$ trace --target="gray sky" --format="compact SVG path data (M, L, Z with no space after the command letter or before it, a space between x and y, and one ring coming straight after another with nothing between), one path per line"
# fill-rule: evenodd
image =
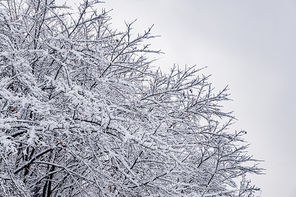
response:
M202 72L213 75L210 79L217 90L229 85L231 97L234 101L225 104L225 110L234 110L234 114L239 121L231 128L237 130L243 129L249 132L245 139L251 144L249 154L254 155L254 158L265 160L260 166L266 169L266 175L251 177L253 183L262 188L263 191L261 197L296 197L296 191L296 120L296 93L295 89L296 79L296 60L296 0L250 0L246 1L234 0L152 0L147 1L141 0L106 0L100 7L113 10L110 14L112 18L113 27L124 31L124 21L131 22L136 18L135 29L135 34L154 24L153 33L162 37L151 41L153 49L160 49L166 53L155 65L167 71L176 62L182 67L186 64L190 66L196 64L200 67L209 66Z

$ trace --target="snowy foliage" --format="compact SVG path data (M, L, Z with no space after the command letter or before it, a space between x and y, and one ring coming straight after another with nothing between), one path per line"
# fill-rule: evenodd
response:
M150 34L150 29L134 37L132 33L132 24L126 24L126 32L119 32L109 27L110 19L107 12L98 13L93 6L100 2L86 0L80 4L76 12L64 5L57 5L54 0L1 0L0 16L0 196L128 196L190 196L201 197L218 196L245 197L254 196L258 188L251 186L245 175L249 173L261 174L261 168L247 162L257 162L245 153L247 146L243 140L244 132L233 132L226 130L234 119L231 113L226 113L221 110L220 102L228 99L227 88L215 94L207 76L200 75L200 70L193 66L184 70L173 67L170 73L164 74L159 70L152 71L146 53L161 53L148 48L143 41L155 37Z

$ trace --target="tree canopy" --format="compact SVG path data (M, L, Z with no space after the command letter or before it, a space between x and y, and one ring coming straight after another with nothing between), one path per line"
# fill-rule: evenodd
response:
M244 142L245 131L234 132L227 128L236 120L232 114L222 110L221 102L229 100L226 88L219 92L215 93L208 76L201 75L201 70L194 66L183 69L173 66L170 73L162 73L160 69L155 70L151 69L151 61L146 55L150 53L160 53L160 51L150 49L145 41L154 37L149 28L141 34L134 35L132 31L132 23L127 23L125 31L121 32L110 28L110 18L107 11L98 12L95 7L100 1L83 0L76 12L65 5L59 5L53 0L9 0L0 2L0 187L1 196L125 196L225 196L246 197L252 196L260 189L250 184L245 175L251 173L260 174L263 170L257 167L256 160L247 154L246 149L249 145Z

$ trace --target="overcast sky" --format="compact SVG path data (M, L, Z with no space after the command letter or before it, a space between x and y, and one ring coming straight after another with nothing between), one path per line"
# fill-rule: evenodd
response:
M236 130L246 130L248 134L245 139L251 144L249 152L254 158L265 160L260 166L266 169L266 175L251 177L253 183L262 188L262 197L296 197L296 191L296 103L296 75L296 21L296 0L288 0L183 0L106 0L100 7L113 10L110 14L112 18L113 27L124 31L124 21L131 22L136 18L135 29L135 34L154 24L153 34L161 35L161 37L151 41L153 49L160 49L166 53L153 66L159 66L164 70L168 70L176 62L181 68L186 64L190 66L195 64L200 67L209 66L202 73L213 75L210 79L217 90L229 85L232 102L225 104L225 110L233 110L238 121L231 129Z

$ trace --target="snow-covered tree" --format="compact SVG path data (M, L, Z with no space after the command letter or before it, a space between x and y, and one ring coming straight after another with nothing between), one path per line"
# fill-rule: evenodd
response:
M246 153L247 144L243 140L244 131L234 132L227 129L234 119L232 113L223 112L220 103L228 99L227 88L215 94L207 76L200 75L200 70L193 66L182 70L174 66L169 73L164 74L159 70L151 70L151 62L146 53L161 53L150 49L145 40L155 37L150 34L151 28L135 37L132 33L132 24L126 24L126 31L122 32L110 29L110 18L106 11L98 12L94 6L101 2L86 0L81 3L76 12L65 5L57 5L54 0L8 0L0 2L0 170L0 196L40 196L45 197L58 196L196 196L205 197L214 196L244 197L253 196L259 189L251 185L244 175L250 173L260 174L262 170L258 168L254 159Z

